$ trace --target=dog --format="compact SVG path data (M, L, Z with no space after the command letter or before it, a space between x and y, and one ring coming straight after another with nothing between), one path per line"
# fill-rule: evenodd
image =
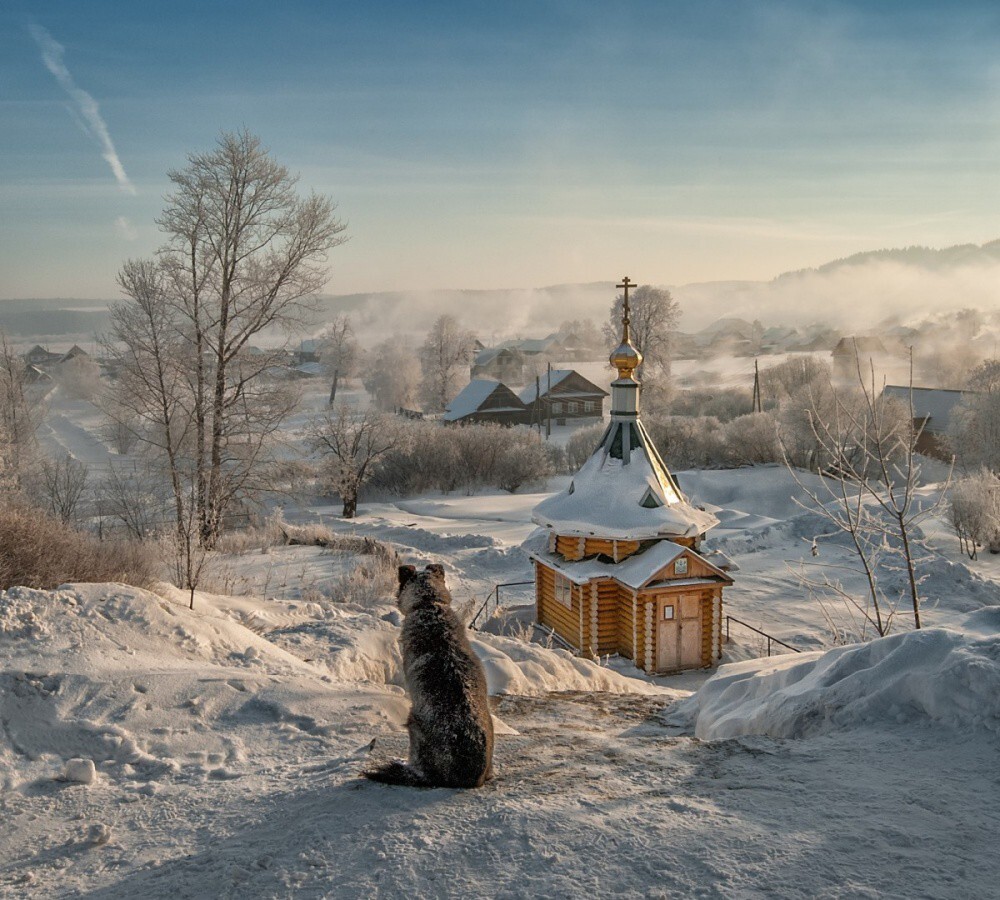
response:
M433 563L419 573L413 565L399 566L398 606L404 615L401 638L404 676L412 707L407 721L410 744L408 763L397 761L363 774L369 779L387 784L423 787L478 788L492 777L493 725L489 706L485 670L472 649L465 628L450 606L451 597L445 584L444 567Z

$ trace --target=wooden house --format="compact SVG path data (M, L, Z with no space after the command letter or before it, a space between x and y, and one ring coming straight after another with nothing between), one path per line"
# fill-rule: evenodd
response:
M477 422L492 422L505 425L522 424L526 422L526 411L524 405L510 388L498 381L490 379L474 379L449 403L442 417L443 421L450 424L461 424Z
M539 503L532 518L541 527L524 545L535 565L536 620L583 655L615 654L628 658L647 673L667 673L713 665L720 659L723 636L722 590L733 582L722 561L702 552L703 535L719 522L714 515L692 505L680 490L645 429L639 414L640 386L634 374L642 358L629 340L628 282L626 278L622 342L610 357L619 375L612 385L611 421L593 453L564 490Z
M558 424L564 424L571 419L603 419L603 401L609 394L574 370L553 370L540 376L538 380L530 382L518 395L527 410L529 423L544 422L549 416Z
M471 369L471 378L492 378L517 384L522 382L524 371L524 358L518 349L509 347L497 347L480 350L474 357Z
M63 358L63 354L51 352L39 345L36 345L25 354L25 360L28 365L35 366L43 366L58 362Z
M946 461L951 461L953 454L947 439L955 410L967 398L973 396L976 392L931 388L911 387L903 385L887 385L883 388L882 397L890 397L905 405L909 405L912 397L913 424L918 433L915 449L919 453Z
M871 363L883 362L888 355L886 348L880 339L874 336L842 337L831 352L834 370L834 374L843 379L856 380L859 366L864 374Z

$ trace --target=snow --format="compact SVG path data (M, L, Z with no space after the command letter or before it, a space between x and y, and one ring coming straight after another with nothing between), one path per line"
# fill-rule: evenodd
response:
M472 379L448 405L442 417L445 421L457 421L478 411L483 402L500 386L500 382L492 379Z
M914 722L934 722L964 733L978 729L1000 732L1000 606L977 611L963 622L963 630L929 629L901 633L866 643L838 647L829 651L736 663L724 667L697 692L675 710L675 721L689 721L699 739L714 740L754 734L791 739L829 731Z
M338 585L358 568L358 559L313 547L284 547L212 560L212 582L188 611L186 594L159 585L154 593L120 585L65 585L52 592L16 588L0 594L0 897L133 897L577 896L587 893L642 897L992 897L1000 872L994 845L1000 821L995 742L1000 721L1000 565L995 557L969 563L939 520L926 526L939 556L927 574L924 630L912 632L902 609L892 636L863 645L832 648L825 613L793 574L811 560L810 541L825 526L794 503L799 488L781 467L676 474L687 495L720 519L711 543L740 565L736 584L726 590L726 611L811 652L734 663L712 672L651 680L614 657L599 664L519 637L475 633L472 642L487 671L497 719L496 779L480 791L408 790L369 784L357 776L376 759L405 755L407 702L399 674L398 613L388 596L373 595L358 603L337 600ZM286 518L391 541L407 561L444 561L456 604L480 603L494 584L530 577L530 561L520 545L534 529L530 510L570 480L564 477L539 494L436 495L363 504L358 519L346 523L327 505L287 509ZM94 408L57 397L55 426L43 439L101 467L116 456L98 440ZM840 566L851 560L848 547L821 539L819 562ZM504 588L504 602L530 603L531 588ZM731 657L754 652L754 635L737 635ZM68 778L90 768L93 781Z
M522 547L534 559L541 559L549 566L558 570L575 583L584 584L597 578L611 578L630 588L637 589L645 587L656 574L685 552L686 548L668 540L660 541L618 563L603 562L597 557L574 561L565 560L561 555L547 552L548 544L548 534L540 528ZM693 578L669 581L672 586L716 583L715 579Z
M540 395L543 396L549 391L568 377L573 374L574 369L553 369L540 377L537 386L533 379L519 394L519 398L526 406L536 401Z
M681 498L652 509L641 505L648 490L662 497L665 492L644 448L633 448L628 465L601 449L592 454L573 478L570 487L542 501L535 509L533 520L561 535L592 535L612 539L640 539L660 536L702 534L717 523L713 514L697 509Z

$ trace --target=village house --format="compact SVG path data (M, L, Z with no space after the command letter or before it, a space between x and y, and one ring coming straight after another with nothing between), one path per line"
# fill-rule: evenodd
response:
M859 336L855 337L842 337L831 352L834 374L841 379L856 380L859 364L863 373L867 371L870 364L883 362L888 355L886 348L880 339L874 336Z
M882 397L891 397L909 406L912 395L913 411L913 424L918 433L915 449L919 453L949 462L953 455L947 439L951 426L953 413L963 400L975 393L968 391L914 387L895 385L887 385L883 388Z
M722 593L733 580L725 569L724 557L701 553L704 534L719 522L714 515L691 504L680 489L643 426L640 414L640 386L634 374L643 359L630 340L628 290L632 286L627 277L619 287L624 289L623 330L621 342L609 359L619 375L612 385L611 421L595 449L566 489L540 502L532 514L540 528L524 545L535 566L536 616L538 623L584 656L617 654L630 659L647 673L666 673L714 665L720 659L723 637Z
M39 345L36 345L25 354L25 360L28 365L39 367L52 364L58 362L63 358L63 354L51 352Z
M524 375L524 357L517 348L505 347L497 347L480 350L474 356L470 374L470 378L491 378L501 381L517 384L522 383Z
M552 370L531 382L520 392L519 397L527 411L527 421L531 424L543 423L549 416L556 424L564 425L570 420L603 418L603 403L608 393L572 369Z
M490 422L505 425L522 424L526 422L526 411L524 405L513 391L501 382L491 379L474 379L449 403L442 417L442 421L451 424L460 424Z

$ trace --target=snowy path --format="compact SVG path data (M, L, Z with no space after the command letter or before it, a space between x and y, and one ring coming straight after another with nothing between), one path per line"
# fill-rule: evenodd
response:
M466 897L598 896L654 897L966 897L991 895L1000 871L992 843L1000 821L1000 795L993 742L934 728L872 731L785 742L756 738L706 744L672 734L661 722L662 701L651 698L573 694L500 700L498 713L521 734L499 739L496 780L481 791L407 790L369 784L355 778L364 756L337 758L325 769L322 743L316 743L316 765L269 766L260 778L168 785L162 791L126 802L76 788L38 787L30 796L4 795L5 838L14 825L31 832L27 809L64 823L50 842L7 867L1 881L7 896L62 896L56 885L75 884L85 897ZM117 839L101 849L79 840L80 823L111 818ZM377 752L399 752L406 743L401 734L378 739Z

